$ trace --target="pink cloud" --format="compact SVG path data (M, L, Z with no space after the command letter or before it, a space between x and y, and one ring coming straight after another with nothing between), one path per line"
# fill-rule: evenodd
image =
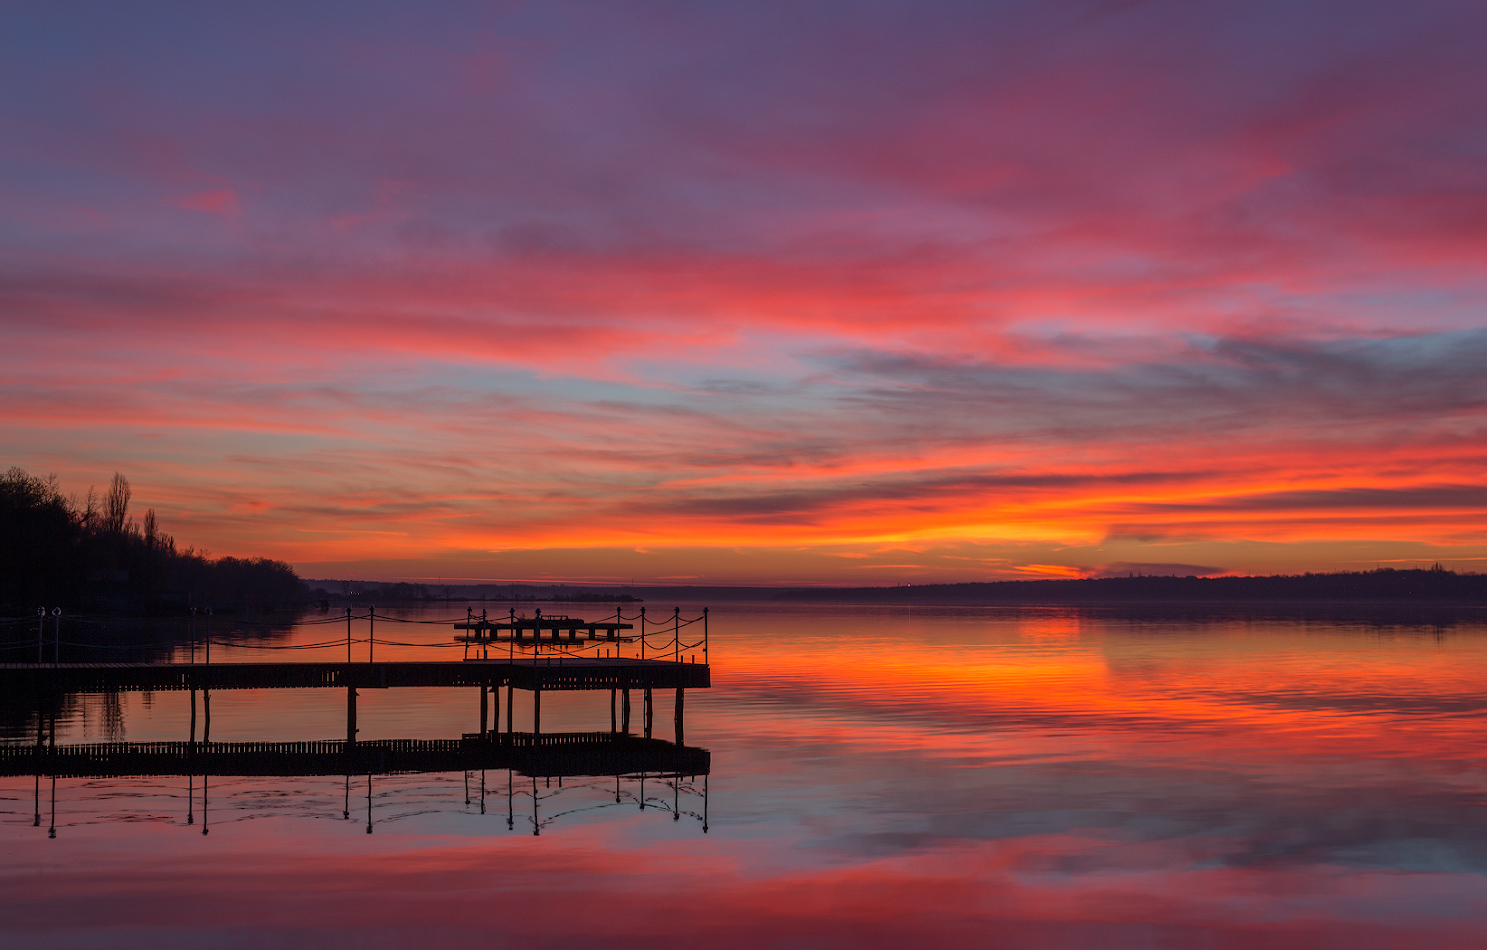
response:
M235 220L242 214L238 194L233 189L218 189L195 193L171 199L167 203L173 207L217 215L230 220Z

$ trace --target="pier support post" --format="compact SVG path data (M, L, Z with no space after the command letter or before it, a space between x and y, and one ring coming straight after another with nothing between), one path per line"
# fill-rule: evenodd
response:
M210 745L210 727L211 723L210 702L210 691L204 688L203 693L204 725L203 730L203 745Z
M40 823L39 796L39 779L42 769L42 758L44 749L45 715L45 704L43 695L38 691L37 700L37 737L35 755L36 778L34 796L35 810L34 827L39 827Z
M479 716L479 733L483 738L488 731L488 705L487 686L483 684L479 687L480 693Z
M611 729L612 734L617 731L616 714L616 690L610 689L610 707Z
M631 699L629 687L625 687L622 692L621 716L622 722L622 731L625 735L629 735L630 731L631 707Z
M533 692L533 733L534 737L540 734L540 700L541 692L539 687L534 687Z
M355 744L358 730L357 723L357 691L355 687L347 687L347 731L346 744L348 753Z
M643 721L644 737L648 739L652 738L653 726L653 692L652 688L648 687L644 689L643 700Z
M675 742L678 747L684 744L684 699L685 689L677 688L675 693L674 714Z
M55 838L56 790L57 775L54 768L51 778L51 815L49 831L49 838ZM49 718L49 745L51 753L55 756L56 746L56 716L55 705Z
M507 718L506 723L508 736L514 732L513 721L514 699L514 687L508 684L506 697L507 701Z

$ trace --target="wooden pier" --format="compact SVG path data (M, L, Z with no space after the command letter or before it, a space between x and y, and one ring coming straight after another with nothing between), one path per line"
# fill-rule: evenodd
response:
M623 743L631 738L631 690L641 693L641 733L645 742L653 741L655 689L674 690L675 748L683 748L685 690L710 687L710 666L682 653L680 612L674 610L670 630L663 625L656 633L670 636L671 659L645 658L645 618L642 610L639 656L621 656L619 631L632 628L619 614L611 621L590 622L564 616L516 618L514 610L504 623L470 615L455 628L466 630L466 657L457 661L403 660L373 662L375 609L368 610L367 662L352 661L351 613L347 613L347 661L211 663L209 637L200 663L0 663L0 694L35 699L39 719L47 698L64 694L180 691L191 693L191 749L205 748L210 732L211 691L255 689L345 689L347 735L338 752L322 745L312 754L338 756L441 756L517 755L518 750L564 746L541 732L541 698L544 691L610 691L610 732L591 734ZM357 697L361 689L474 688L479 690L479 731L454 747L371 745L358 742ZM533 731L524 738L514 732L514 690L531 693ZM507 658L487 658L498 629L510 639ZM195 743L197 692L202 693L205 730L201 747ZM702 657L707 657L706 610L694 621L702 623ZM500 730L500 687L506 691L505 731ZM516 642L529 632L531 637L518 656ZM616 644L614 649L592 646L594 639ZM580 632L589 647L576 644ZM620 747L605 746L605 756ZM586 649L603 655L580 655ZM333 771L345 771L344 761Z

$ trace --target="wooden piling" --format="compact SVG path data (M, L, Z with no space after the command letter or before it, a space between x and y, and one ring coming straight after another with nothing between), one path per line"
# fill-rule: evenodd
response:
M347 734L346 743L348 751L355 745L358 730L357 723L357 691L355 687L347 687Z

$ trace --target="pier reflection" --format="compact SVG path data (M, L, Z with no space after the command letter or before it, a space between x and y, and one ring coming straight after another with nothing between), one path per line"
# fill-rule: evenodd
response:
M416 814L452 807L456 801L448 776L460 774L463 787L462 807L487 814L492 797L505 797L506 829L529 828L535 836L559 819L632 806L696 820L706 833L710 755L708 750L622 734L588 733L468 735L450 740L374 740L347 744L339 740L307 742L168 742L56 744L54 728L39 736L36 746L0 746L0 777L32 777L33 827L41 828L44 810L49 816L48 837L56 838L58 795L67 796L69 779L86 795L98 800L123 795L135 800L156 796L174 800L181 790L174 784L150 786L149 778L185 778L186 810L174 820L193 827L199 814L201 834L210 832L212 779L281 778L295 783L294 796L302 800L323 798L325 789L308 787L304 781L323 777L342 776L341 819L351 819L353 786L363 785L367 834L375 826L374 789L377 780L393 779L403 806L416 805ZM233 806L237 817L266 817L266 813L244 816L241 797ZM120 820L139 821L141 814L115 815ZM167 815L144 815L144 820L171 820ZM415 781L420 776L437 778L432 784Z

